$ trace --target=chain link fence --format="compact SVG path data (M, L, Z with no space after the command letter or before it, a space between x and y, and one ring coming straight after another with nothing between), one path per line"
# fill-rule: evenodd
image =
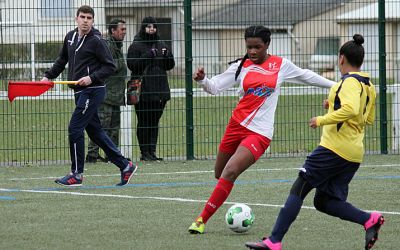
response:
M176 66L168 74L171 97L160 121L157 149L157 154L167 160L207 159L214 158L231 113L238 101L237 89L231 89L217 96L208 95L191 80L193 70L202 65L209 77L225 72L229 62L245 55L244 32L245 28L252 25L264 25L272 30L271 43L268 53L288 58L301 68L308 68L337 82L341 77L337 65L338 48L356 33L364 35L366 56L363 71L369 72L379 94L376 108L377 116L375 126L366 128L365 145L368 154L400 154L400 105L399 88L400 28L400 0L377 1L359 0L326 1L262 0L162 0L60 0L56 1L44 0L0 0L0 161L0 165L53 164L59 162L69 162L68 122L74 108L73 93L67 86L58 85L39 97L21 97L10 103L7 98L8 80L39 80L57 57L66 33L76 27L75 17L77 8L83 4L91 5L95 11L95 27L106 37L109 22L116 18L126 20L127 32L122 48L125 58L129 47L140 28L142 19L147 16L156 17L160 38L173 52ZM319 143L320 131L308 128L308 120L315 115L323 114L322 102L327 96L327 90L300 85L286 84L282 90L275 118L275 133L271 146L266 153L266 157L306 155ZM136 134L137 118L133 106L123 106L121 116L120 149L127 156L138 161L140 152ZM67 70L57 79L67 81ZM129 72L124 81L131 77Z

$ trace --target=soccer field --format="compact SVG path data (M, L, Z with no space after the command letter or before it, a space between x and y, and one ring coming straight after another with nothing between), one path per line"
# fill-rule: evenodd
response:
M145 164L140 163L138 172L127 186L120 188L114 186L119 180L118 168L110 164L86 164L84 186L79 188L64 188L55 184L54 179L67 173L69 166L23 167L0 167L0 209L1 213L0 234L0 249L245 249L244 242L258 239L270 232L280 208L285 200L304 158L263 158L242 175L238 180L228 200L207 224L205 235L190 235L187 230L190 224L202 209L216 182L213 176L213 161L170 162ZM361 209L382 211L386 220L374 249L400 249L400 163L398 155L375 155L366 157L362 166L351 183L349 201ZM313 191L306 199L298 218L292 226L283 243L283 249L336 249L364 249L364 230L361 226L322 214L313 209L312 201ZM239 234L230 231L225 224L224 215L230 205L237 202L246 203L253 209L255 216L255 223L247 233Z

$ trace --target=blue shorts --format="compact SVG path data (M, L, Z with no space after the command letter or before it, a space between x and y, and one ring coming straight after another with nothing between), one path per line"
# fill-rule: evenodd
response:
M307 158L299 174L308 181L310 185L328 195L344 201L347 199L348 193L348 186L359 167L360 163L351 162L344 159L332 151L319 145Z

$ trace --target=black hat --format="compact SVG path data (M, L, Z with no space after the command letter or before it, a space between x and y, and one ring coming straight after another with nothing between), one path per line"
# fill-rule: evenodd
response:
M157 22L155 18L151 16L148 16L144 18L143 17L142 24L147 24L145 25L150 24L156 24Z

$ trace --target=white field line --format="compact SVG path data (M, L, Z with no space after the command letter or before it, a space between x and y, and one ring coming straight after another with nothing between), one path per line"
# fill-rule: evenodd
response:
M111 194L87 193L76 192L58 191L53 191L31 190L24 190L6 189L0 188L0 191L7 192L14 192L37 193L44 193L49 194L68 195L78 196L97 197L119 198L124 199L142 199L151 200L168 201L181 202L200 203L204 203L208 201L204 200L200 200L180 198L164 197L142 196L119 195ZM258 203L245 203L250 206L270 207L279 208L283 207L283 205L270 204ZM383 214L400 215L400 212L392 211L376 211ZM304 209L316 210L314 207L306 206L302 206L303 210ZM239 202L225 202L224 204L229 205L233 205ZM370 210L365 210L368 212L373 212Z
M195 171L186 171L170 172L148 173L141 173L137 174L137 173L134 175L171 175L192 174L197 174L212 173L215 171L211 170L206 170L202 171L198 170L193 170ZM299 170L299 168L268 168L266 169L249 169L245 171L248 172L258 172L279 171ZM36 180L51 179L58 178L61 176L50 176L46 177L42 177L22 178L12 178L8 180L17 181L32 180ZM362 165L361 168L366 168L387 167L400 167L400 164L387 164L385 165ZM120 176L120 174L98 174L86 175L85 173L85 177L109 177Z

